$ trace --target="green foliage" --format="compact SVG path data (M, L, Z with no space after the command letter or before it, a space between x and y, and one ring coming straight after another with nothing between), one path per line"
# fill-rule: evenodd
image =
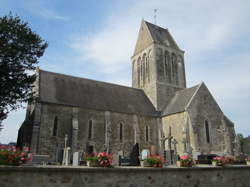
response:
M35 75L30 73L35 69L35 65L39 62L38 60L43 54L48 45L41 37L34 32L29 28L28 23L21 20L18 16L13 16L10 12L10 14L6 16L0 17L0 89L0 121L6 118L9 111L14 110L20 107L22 102L26 102L31 98L32 92L32 84L35 79Z

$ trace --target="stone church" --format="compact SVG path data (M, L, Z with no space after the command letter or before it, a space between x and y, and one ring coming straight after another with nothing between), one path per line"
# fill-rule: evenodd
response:
M58 155L63 151L65 134L68 134L68 145L71 149L71 153L76 152L91 151L95 152L106 151L114 153L122 153L128 156L134 145L138 143L140 151L144 149L153 149L160 154L169 149L180 155L187 153L194 155L206 154L233 155L235 150L235 136L234 125L224 114L204 83L186 89L186 83L184 57L184 52L177 44L167 29L158 26L142 20L132 60L132 87L128 87L114 84L66 75L37 69L37 79L35 83L34 101L28 104L26 118L19 130L18 137L18 146L28 145L33 153L43 155L49 155L54 160L58 160Z

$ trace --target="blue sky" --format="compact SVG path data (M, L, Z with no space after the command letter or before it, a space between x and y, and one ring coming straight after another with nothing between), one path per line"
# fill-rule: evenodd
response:
M246 136L250 134L250 74L250 0L212 0L208 1L192 0L78 0L71 1L62 0L0 0L0 16L5 15L10 11L19 15L23 20L28 21L31 28L50 43L44 55L40 60L39 67L45 70L110 82L131 86L131 65L130 56L132 56L142 18L153 23L153 10L158 8L157 19L157 24L168 28L180 47L185 51L185 62L188 87L204 81L224 112L235 124L236 133L242 133ZM11 113L3 123L5 128L0 133L0 142L5 143L16 141L17 131L25 117L25 109L21 109Z

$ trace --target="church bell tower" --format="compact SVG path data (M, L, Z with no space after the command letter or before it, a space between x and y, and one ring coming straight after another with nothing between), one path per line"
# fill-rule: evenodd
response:
M162 111L169 100L176 91L186 88L186 83L184 61L184 51L180 49L170 34L168 30L142 20L141 26L140 28L138 37L133 56L131 57L132 61L132 84L133 88L143 89L145 93L158 111Z

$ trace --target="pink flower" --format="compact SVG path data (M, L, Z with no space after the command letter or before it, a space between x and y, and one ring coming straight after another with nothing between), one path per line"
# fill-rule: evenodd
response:
M186 160L190 158L189 157L188 155L184 155L180 157L182 160Z

